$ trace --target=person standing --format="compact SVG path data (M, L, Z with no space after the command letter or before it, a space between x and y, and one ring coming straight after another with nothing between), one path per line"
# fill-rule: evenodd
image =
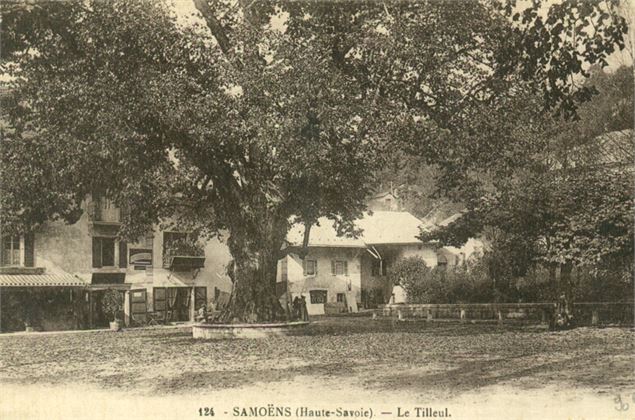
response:
M302 296L301 299L300 304L301 316L301 320L304 321L309 321L309 317L308 312L306 300L305 296Z
M297 295L293 300L292 305L292 319L295 320L299 320L301 317L301 309L300 311L301 304L300 299Z

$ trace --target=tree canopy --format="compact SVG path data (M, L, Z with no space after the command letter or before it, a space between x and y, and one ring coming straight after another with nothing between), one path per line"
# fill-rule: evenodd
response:
M534 153L527 153L512 166L494 158L489 165L506 174L492 180L482 173L478 191L466 204L466 211L457 221L425 237L439 239L443 243L459 245L474 235L486 235L491 242L492 250L500 264L490 274L502 284L523 276L538 264L551 268L554 283L556 267L561 267L560 292L570 297L574 295L570 274L574 266L597 274L612 271L623 273L623 278L632 278L635 233L633 227L635 200L632 189L635 168L632 163L634 142L632 114L633 110L633 66L620 68L612 73L606 73L599 68L593 68L586 84L597 90L597 95L578 109L579 121L568 121L548 116L543 118L541 131L525 138L525 142L544 145ZM473 180L479 176L472 173Z

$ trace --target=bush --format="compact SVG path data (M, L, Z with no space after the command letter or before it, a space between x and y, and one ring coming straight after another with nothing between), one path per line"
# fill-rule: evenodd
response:
M580 268L574 271L574 297L575 301L584 302L616 302L633 301L633 292L634 288L633 275L632 270L616 267L609 268L593 270L589 268Z
M492 284L487 275L485 267L479 263L449 268L441 267L429 268L421 257L409 257L398 261L392 268L390 276L393 284L399 284L405 289L409 303L459 303L492 302L494 297Z
M390 272L389 277L393 285L401 285L406 292L409 303L433 303L438 300L444 295L443 286L440 277L427 266L424 260L420 257L414 256L398 260L393 266Z
M121 320L123 313L123 309L124 301L122 293L120 291L112 289L106 290L102 299L102 310L104 314L109 316L112 321Z
M549 279L549 270L540 266L528 270L525 276L515 279L510 287L506 290L505 297L506 301L511 302L552 302L556 300L557 293Z
M539 265L530 268L523 277L510 278L499 278L495 283L490 274L490 266L487 257L464 265L448 268L442 267L428 268L421 257L409 257L397 261L391 271L390 278L393 284L399 284L406 290L408 303L430 303L434 304L453 303L493 303L498 302L515 303L554 302L556 298L555 284L550 280L549 269ZM600 270L595 270L584 268L577 268L572 274L574 282L574 301L583 302L594 302L598 301L613 302L633 301L633 270L616 266Z
M480 303L495 302L495 296L493 283L489 277L485 266L480 260L472 263L449 268L450 269L437 268L445 279L446 287L448 290L447 303Z

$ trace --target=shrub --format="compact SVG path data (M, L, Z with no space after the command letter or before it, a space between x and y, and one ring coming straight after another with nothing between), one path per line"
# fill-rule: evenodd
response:
M106 290L102 299L102 311L112 319L113 321L120 320L122 316L124 300L121 292L113 289Z
M495 301L495 296L493 283L488 274L486 266L480 260L472 263L449 268L443 274L448 287L447 303L485 303ZM438 268L436 270L444 270Z
M633 273L630 269L615 267L610 267L604 269L578 268L574 273L574 298L576 301L597 302L621 302L633 300Z
M414 256L398 260L393 266L390 273L389 277L393 285L401 285L406 292L409 303L436 303L436 301L444 299L445 292L443 289L443 284L439 275L428 267L425 262L421 257Z
M539 302L554 302L556 298L555 283L550 280L549 269L540 265L530 267L522 277L498 278L495 283L490 273L491 265L486 257L464 265L453 267L427 267L423 259L419 257L409 257L397 261L392 268L390 277L393 284L399 284L406 290L408 303L467 303L524 302L528 303ZM585 301L589 302L600 301L633 301L633 276L632 269L615 266L603 269L577 268L572 274L574 281L574 301Z

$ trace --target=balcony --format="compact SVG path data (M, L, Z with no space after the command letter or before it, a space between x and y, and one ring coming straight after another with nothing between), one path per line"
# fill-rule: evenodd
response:
M163 262L163 268L164 268L174 271L183 271L203 268L205 260L204 249L198 242L186 239L181 239L164 243Z
M45 273L45 268L41 267L36 267L14 266L0 266L0 274L23 275L40 275Z
M120 224L125 216L125 210L115 206L113 202L104 198L98 198L88 204L88 213L90 217L90 221L95 225L115 226Z

